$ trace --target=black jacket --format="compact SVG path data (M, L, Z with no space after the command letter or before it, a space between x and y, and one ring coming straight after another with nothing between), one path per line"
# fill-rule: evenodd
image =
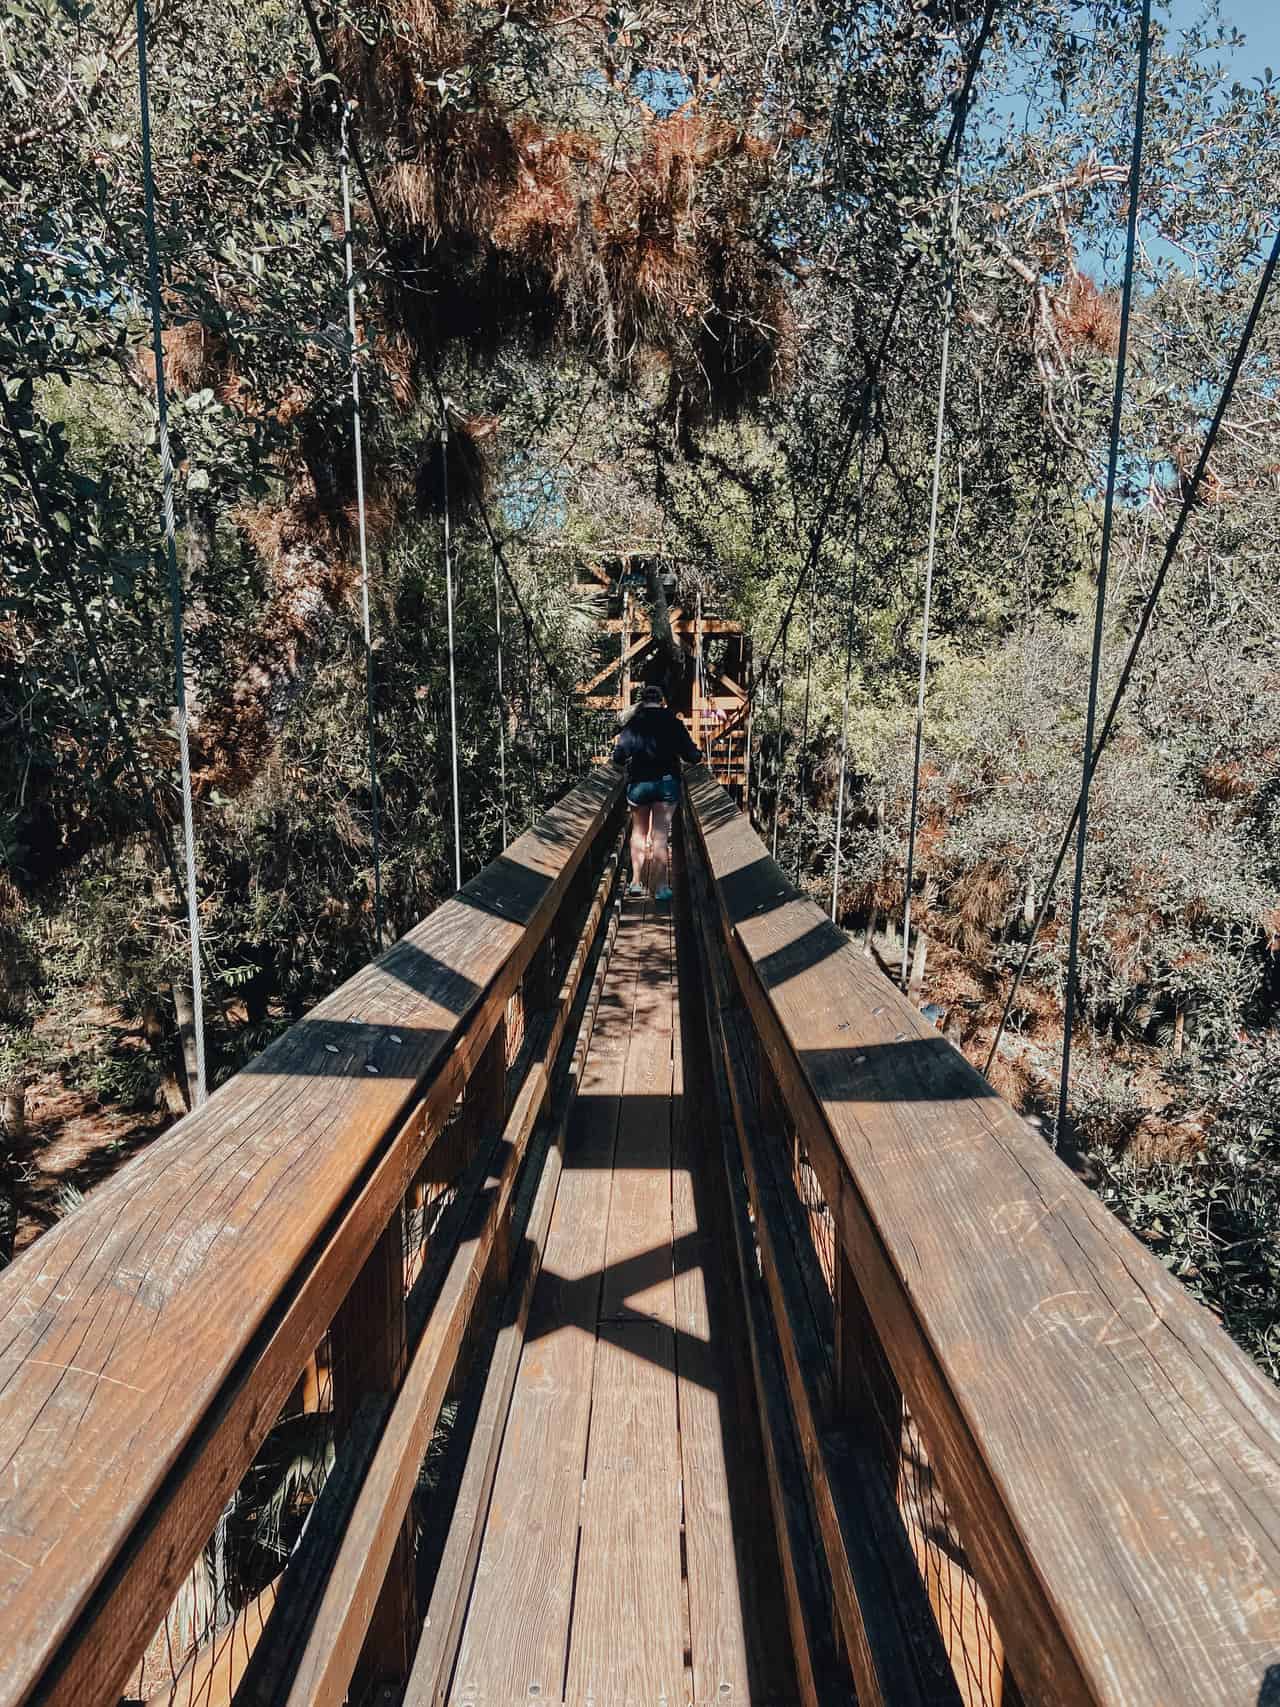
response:
M697 763L702 755L675 714L664 706L639 706L620 733L612 755L613 765L624 768L628 784L658 780L667 775L679 777L681 759Z

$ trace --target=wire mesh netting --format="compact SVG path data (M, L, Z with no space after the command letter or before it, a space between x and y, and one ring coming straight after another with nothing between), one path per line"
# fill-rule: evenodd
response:
M377 1376L369 1371L386 1324L371 1320L380 1299L375 1285L366 1301L357 1288L307 1361L279 1417L140 1660L125 1701L153 1707L212 1707L229 1699L263 1636L285 1573L305 1537L308 1517L347 1445L345 1432L360 1398ZM519 1052L524 1009L519 989L507 1008L520 1026L514 1051L509 1037L499 1034L433 1139L388 1230L388 1287L393 1314L420 1279L439 1227L486 1135L496 1137L491 1118L506 1105L507 1055ZM415 1509L429 1497L467 1364L461 1355L421 1472ZM482 1290L472 1305L471 1321L485 1310L490 1295ZM505 1081L500 1091L481 1080L493 1070Z
M829 1293L834 1297L836 1285L837 1238L834 1219L803 1146L797 1141L792 1144L792 1177L805 1217L810 1238Z
M968 1562L964 1547L918 1427L907 1409L862 1297L840 1296L852 1283L849 1265L841 1263L835 1218L755 1037L749 1051L761 1128L770 1144L784 1149L805 1228L834 1313L841 1308L856 1315L861 1332L844 1335L844 1346L856 1343L856 1367L842 1373L846 1392L856 1382L858 1414L874 1438L873 1461L883 1466L965 1707L1013 1707L1016 1690L1004 1667L1003 1644L986 1600Z
M428 1269L433 1247L452 1255L458 1223L448 1212L463 1190L483 1187L482 1161L500 1138L518 1085L546 1032L549 1012L578 945L599 877L605 841L576 871L548 931L505 1004L502 1020L475 1062L463 1092L423 1142L424 1156L386 1230L309 1358L272 1427L130 1676L121 1707L212 1707L232 1700L247 1671L283 1662L262 1640L280 1593L307 1542L309 1521L336 1469L361 1466L376 1434L369 1419L400 1382L410 1336L420 1328L442 1269ZM418 1547L427 1513L441 1495L441 1473L480 1326L503 1283L502 1264L494 1263L470 1296L459 1349L434 1432L421 1465L406 1525L421 1613L430 1549Z
M307 1361L277 1421L183 1583L139 1663L127 1701L147 1703L147 1707L208 1707L225 1701L243 1673L265 1629L288 1561L302 1540L310 1514L335 1462L333 1354L330 1335L326 1333Z

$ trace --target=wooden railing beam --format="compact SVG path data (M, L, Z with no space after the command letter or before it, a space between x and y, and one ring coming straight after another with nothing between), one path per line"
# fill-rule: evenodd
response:
M1280 1395L1212 1319L820 911L791 884L705 770L690 780L690 810L714 884L721 934L743 999L833 1216L851 1277L886 1355L1027 1704L1124 1707L1258 1707L1280 1655Z
M788 1210L798 1207L793 1185L794 1148L787 1118L767 1063L758 1062L760 1119L751 1106L746 1053L737 1034L737 1014L701 860L690 869L694 908L706 972L712 1034L719 1047L752 1214L752 1224L803 1462L809 1497L830 1574L835 1634L850 1662L860 1707L960 1707L959 1697L936 1630L925 1640L933 1619L902 1539L895 1550L887 1526L875 1520L886 1499L861 1444L830 1421L831 1299L815 1274L806 1271L805 1250L810 1237Z
M319 1340L398 1207L439 1126L500 1021L507 999L559 911L572 878L617 807L619 783L600 773L583 782L476 879L271 1046L264 1055L100 1188L0 1277L0 1460L11 1468L0 1502L0 1706L110 1707Z
M519 1173L534 1127L547 1106L555 1063L589 958L590 941L601 919L611 875L601 885L550 1012L542 1014L538 1030L529 1038L530 1064L499 1139L489 1154L490 1167L468 1201L460 1202L458 1237L439 1241L419 1282L431 1304L351 1517L284 1704L288 1707L342 1707L365 1637L370 1600L392 1562L392 1539L407 1512L418 1470L455 1371L477 1298L492 1288L494 1264L505 1263L510 1249L509 1225Z

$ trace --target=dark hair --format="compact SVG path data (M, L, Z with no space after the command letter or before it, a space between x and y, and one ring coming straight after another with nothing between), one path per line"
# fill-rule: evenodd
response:
M642 688L637 702L642 705L662 705L666 699L661 687L655 683L649 683Z

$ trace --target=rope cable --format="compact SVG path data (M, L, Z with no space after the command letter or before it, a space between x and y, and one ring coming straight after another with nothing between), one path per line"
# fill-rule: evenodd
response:
M955 176L951 200L948 264L943 299L943 320L933 462L928 543L923 596L922 626L913 746L913 767L905 874L901 976L902 988L907 988L914 867L918 824L921 759L925 716L932 598L936 556L941 469L949 372L951 332L955 304L960 182L959 152L957 148Z
M1122 416L1134 278L1150 37L1151 0L1144 0L1138 54L1136 105L1129 176L1126 246L1099 563L1096 591L1086 718L1081 754L1082 781L1078 801L1075 860L1071 908L1058 1107L1054 1136L1055 1149L1060 1142L1066 1123L1078 968L1080 923L1087 852L1089 794L1104 635L1104 625L1122 426Z
M1184 486L1182 501L1151 588L1147 596L1100 733L1089 761L1087 774L1090 782L1109 742L1141 648L1198 493L1199 487L1226 413L1280 259L1280 232L1278 228L1217 404L1192 475ZM989 1073L1046 915L1079 818L1080 800L1078 795L1055 858L1025 949L1007 997L984 1068Z
M447 403L441 414L441 432L440 449L442 492L442 535L445 573L450 721L450 741L455 881L457 890L462 886L459 773L458 766L457 701L455 662L454 599L448 459L449 432Z
M150 117L146 27L146 0L137 0L135 13L137 46L145 238L155 378L159 452L161 468L161 506L165 556L167 561L173 652L175 719L179 746L186 898L192 989L192 1015L196 1063L196 1084L191 1087L193 1107L202 1105L208 1095L204 1026L201 953L188 714L185 679L182 584L177 558L173 463L164 372L164 353Z
M359 369L360 341L357 322L350 183L350 128L351 108L348 102L342 109L341 126L340 166L344 227L344 255L351 380L352 411L360 573L361 614L365 670L366 708L366 739L371 808L371 846L373 865L376 948L380 954L384 946L384 927L380 849L380 809L375 730L374 665L371 630L366 501L362 437L362 417Z

